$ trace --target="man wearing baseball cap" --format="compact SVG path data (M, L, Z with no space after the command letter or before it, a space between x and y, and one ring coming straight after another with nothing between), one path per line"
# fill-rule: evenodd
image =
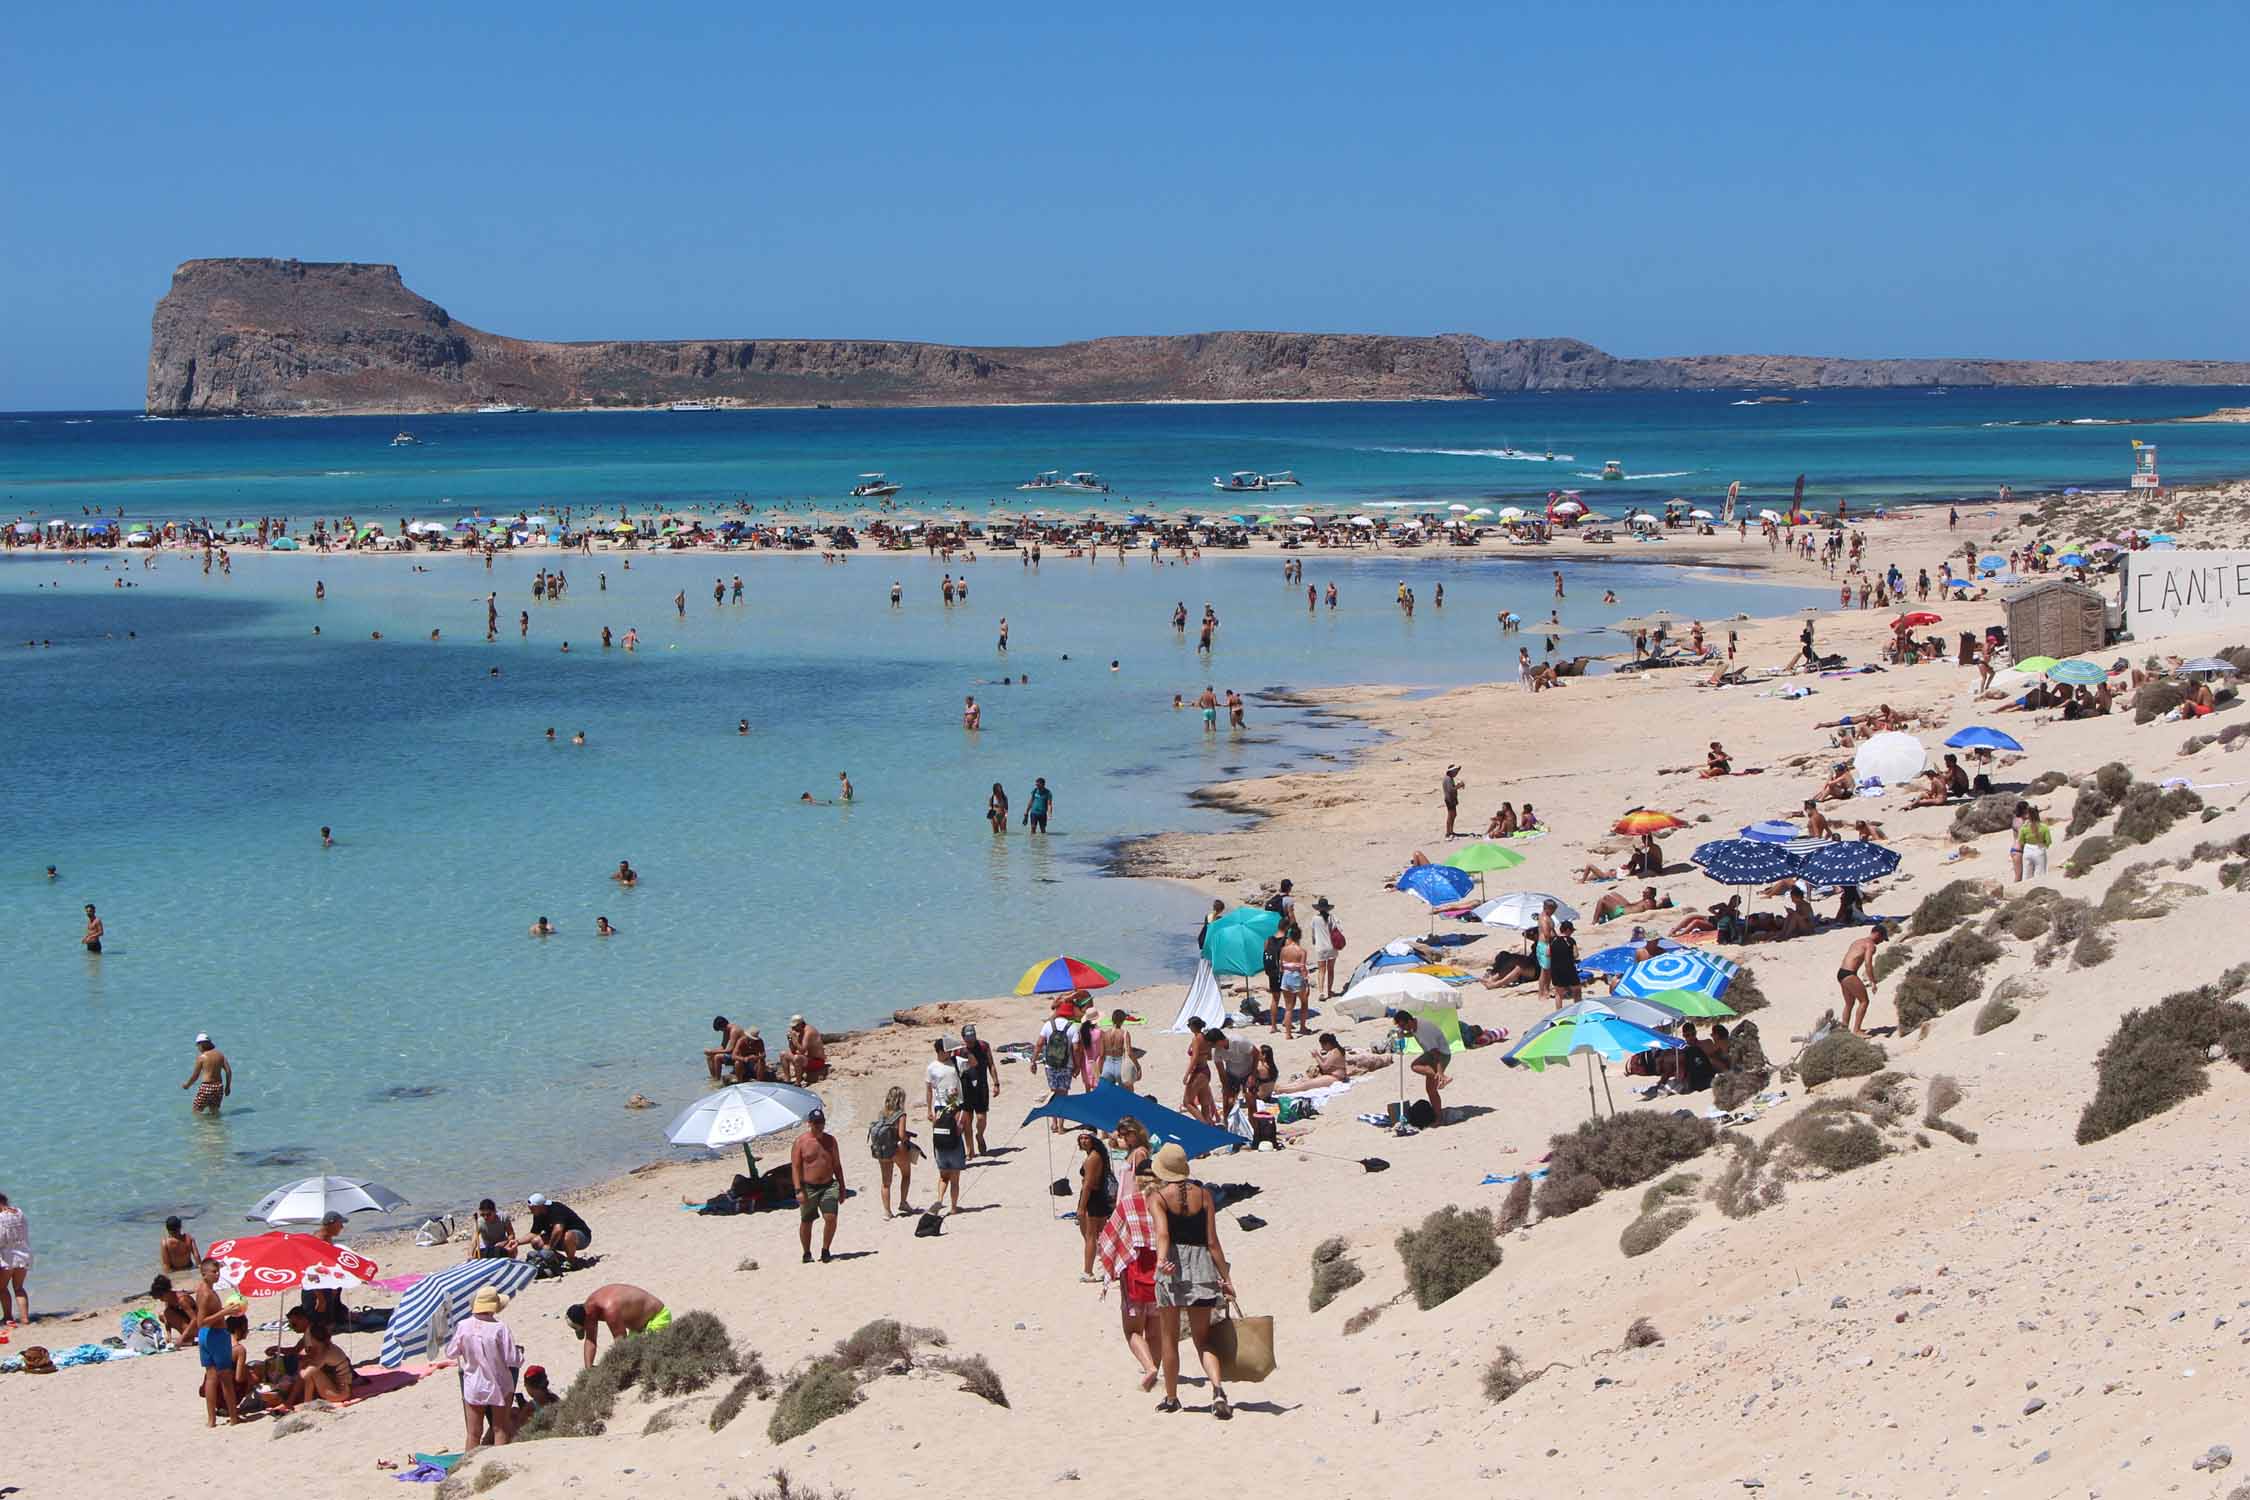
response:
M231 1095L231 1065L223 1052L216 1048L207 1033L198 1033L195 1039L197 1053L189 1078L181 1084L182 1090L195 1087L191 1112L208 1112L217 1115L225 1098Z
M822 1219L823 1231L820 1261L829 1263L845 1184L841 1153L835 1138L826 1131L825 1110L815 1107L807 1117L804 1130L792 1145L790 1163L792 1182L800 1212L800 1239L803 1263L812 1263L811 1231L814 1218Z

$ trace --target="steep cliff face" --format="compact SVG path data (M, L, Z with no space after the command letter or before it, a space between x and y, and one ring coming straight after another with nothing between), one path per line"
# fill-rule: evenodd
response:
M499 401L544 408L653 405L690 399L721 405L938 405L1042 402L1455 399L1520 391L1908 385L2198 383L2250 383L2250 364L2195 361L2016 362L1961 360L1859 361L1800 356L1712 356L1623 360L1577 340L1240 332L1106 338L1049 347L968 347L870 340L764 340L541 342L503 337L468 326L406 287L393 265L218 258L182 263L154 313L146 401L149 413L171 415L443 411Z

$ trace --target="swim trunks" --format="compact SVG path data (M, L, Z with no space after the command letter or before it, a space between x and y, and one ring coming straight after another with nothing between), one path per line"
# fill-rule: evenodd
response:
M669 1327L672 1323L672 1315L668 1307L662 1307L639 1332L646 1333L653 1333Z
M1216 719L1216 708L1206 708L1201 711L1205 725L1215 725Z
M198 1087L194 1095L193 1106L194 1110L217 1109L224 1098L224 1091L221 1085L215 1082L205 1082Z
M809 1187L800 1195L800 1220L809 1221L824 1215L834 1215L839 1211L841 1199L840 1187L832 1178L828 1183Z
M207 1369L231 1370L233 1365L233 1350L232 1337L224 1327L204 1327L198 1333L199 1358L201 1367Z
M87 952L99 955L102 951L102 941L98 939L86 940L83 946Z

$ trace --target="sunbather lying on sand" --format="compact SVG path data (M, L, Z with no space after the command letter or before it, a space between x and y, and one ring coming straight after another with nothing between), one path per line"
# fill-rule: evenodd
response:
M1631 901L1626 900L1621 892L1614 891L1606 892L1595 902L1592 919L1598 924L1610 922L1623 915L1643 913L1660 909L1670 904L1668 900L1659 897L1654 886L1644 887L1639 898Z

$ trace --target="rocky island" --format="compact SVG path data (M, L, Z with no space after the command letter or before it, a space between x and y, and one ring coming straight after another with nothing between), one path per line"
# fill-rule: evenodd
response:
M395 265L230 257L183 262L154 311L145 410L164 416L389 413L459 410L495 403L550 409L647 407L689 401L720 407L880 406L1187 401L1467 399L1520 391L2015 385L2250 384L2250 364L2198 360L2034 361L1715 355L1625 360L1577 340L1240 331L1103 338L1045 347L977 347L880 340L774 339L554 342L506 337L469 326L406 287Z

